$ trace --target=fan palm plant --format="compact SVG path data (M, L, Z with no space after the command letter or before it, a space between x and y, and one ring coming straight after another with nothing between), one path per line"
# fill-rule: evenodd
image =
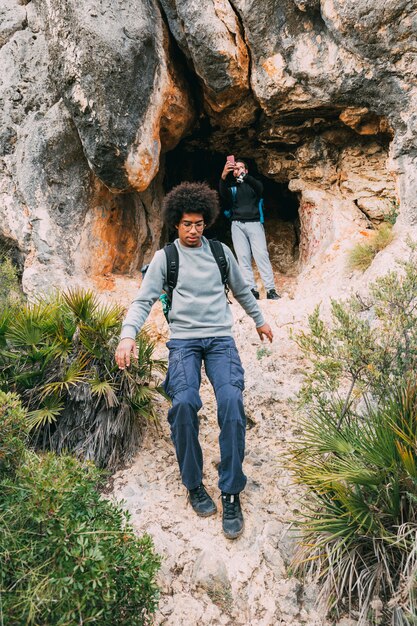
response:
M369 623L372 603L378 598L390 623L402 624L413 623L411 616L416 615L417 532L417 385L409 383L394 391L377 407L368 405L365 412L350 421L339 424L338 414L321 408L312 412L302 425L303 434L293 445L290 456L290 463L297 481L306 487L309 495L300 524L304 532L304 541L296 560L299 571L314 571L323 583L321 597L329 607L352 608L352 603L359 611L359 624Z
M154 402L158 394L164 395L154 375L165 370L165 363L153 358L154 345L144 332L137 339L139 358L128 371L119 370L114 361L114 353L120 331L123 309L117 305L109 306L102 305L91 291L70 290L49 298L42 298L15 311L13 315L6 309L0 317L0 386L18 392L26 408L33 437L37 444L58 451L68 450L95 461L98 465L113 467L129 459L138 445L147 421L156 419Z

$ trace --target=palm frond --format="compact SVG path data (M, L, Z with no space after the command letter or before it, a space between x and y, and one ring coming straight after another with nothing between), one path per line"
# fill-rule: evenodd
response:
M98 298L91 290L87 290L74 288L75 289L70 289L66 292L62 294L63 300L72 312L77 320L88 323L91 319L98 306Z
M28 424L29 430L35 430L55 422L63 410L64 408L64 403L60 400L59 396L51 396L43 400L41 407L28 413Z
M107 407L112 408L118 406L119 402L116 393L117 385L111 381L107 380L101 380L96 372L95 376L87 381L90 386L92 395L104 400Z
M61 395L69 391L70 387L85 381L86 377L88 373L86 369L88 364L88 359L84 358L80 358L73 361L62 373L62 375L59 380L53 380L43 385L41 389L41 398L44 398L50 395Z

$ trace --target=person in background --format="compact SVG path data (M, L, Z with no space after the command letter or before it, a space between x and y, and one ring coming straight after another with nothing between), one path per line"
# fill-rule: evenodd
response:
M243 403L244 373L232 333L233 319L220 269L209 242L203 235L204 229L213 223L219 211L218 194L203 183L184 183L171 190L164 202L164 220L170 230L176 230L178 237L174 242L178 255L178 278L172 293L168 318L170 332L168 369L164 387L172 402L168 417L182 480L188 492L190 502L196 514L205 517L216 513L217 507L203 485L203 455L199 440L199 427L198 412L202 405L199 393L202 361L215 393L217 404L221 460L218 470L223 512L222 526L225 536L233 540L243 532L244 523L239 496L247 482L242 466L244 456L246 420ZM119 368L129 367L132 356L137 359L136 336L148 317L152 306L163 290L168 293L167 258L164 250L159 250L153 257L138 293L128 311L122 326L120 341L115 356ZM249 288L230 249L221 243L227 274L227 284L237 301L254 321L259 338L272 341L273 334Z
M226 213L232 222L231 231L233 244L243 276L250 288L255 298L259 300L259 292L256 286L252 268L252 255L256 263L267 294L267 299L276 300L280 298L275 288L273 272L269 257L263 224L262 201L263 183L249 174L246 162L241 159L236 160L231 156L226 161L219 183L219 189L220 195L231 209Z

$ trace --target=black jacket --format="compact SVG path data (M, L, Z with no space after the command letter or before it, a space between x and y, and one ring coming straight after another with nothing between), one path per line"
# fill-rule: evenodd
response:
M228 176L226 180L220 179L219 186L219 191L221 198L227 202L227 206L231 208L231 221L251 222L260 221L259 205L259 201L262 195L263 189L263 184L247 173L243 182L239 184L233 176ZM236 187L236 200L234 201L231 189L232 185Z

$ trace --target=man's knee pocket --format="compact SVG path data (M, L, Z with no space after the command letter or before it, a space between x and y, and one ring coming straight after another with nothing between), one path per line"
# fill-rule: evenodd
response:
M230 408L230 405L234 405L238 408L243 407L243 402L242 389L241 387L231 383L221 386L217 391L217 400L218 408L222 411L227 408ZM226 411L232 415L240 411Z
M187 389L187 378L184 363L183 350L179 349L180 350L171 351L169 355L169 364L166 378L163 385L166 392L171 399L180 392Z
M188 408L192 410L198 411L202 406L201 399L199 395L198 390L192 387L190 387L174 393L172 397L173 405L177 407Z
M237 387L242 391L244 390L244 370L242 366L239 354L236 348L232 347L230 350L230 385Z

